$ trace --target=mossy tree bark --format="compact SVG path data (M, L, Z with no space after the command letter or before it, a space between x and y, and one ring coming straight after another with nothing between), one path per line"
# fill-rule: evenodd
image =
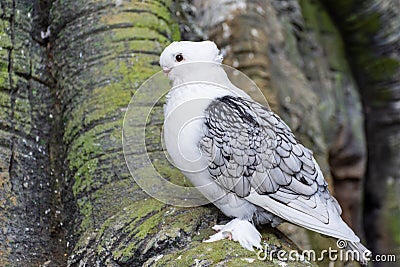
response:
M159 70L158 57L162 50L170 41L179 39L179 31L171 16L170 1L131 2L81 1L54 1L51 12L51 31L57 33L50 38L51 52L54 62L62 120L65 126L63 138L67 167L65 176L72 188L77 207L77 214L69 222L71 234L68 238L73 246L68 262L69 266L131 266L176 264L181 266L210 263L242 264L246 257L255 257L254 253L244 250L237 244L226 242L205 245L201 241L213 232L209 228L218 221L219 212L210 207L203 207L188 209L170 207L147 196L133 181L125 165L120 139L123 115L130 99L142 82ZM159 171L173 181L183 177L168 164L163 154L160 141L162 121L162 106L156 106L152 117L146 125L150 155ZM132 155L137 164L133 175L146 175L146 168L143 164L147 154ZM268 237L288 249L291 244L271 233L264 233Z
M338 1L322 0L336 19L338 26L344 37L347 52L352 64L352 68L359 86L359 91L362 99L365 118L368 154L368 164L365 183L364 204L364 212L366 235L368 244L375 253L395 253L400 256L400 185L400 107L399 103L400 87L400 37L399 33L400 23L400 6L397 1ZM386 265L391 263L381 263Z
M158 70L158 55L171 40L179 39L178 27L171 19L170 1L112 1L2 1L1 6L1 130L1 231L1 266L63 266L68 261L69 266L140 266L144 264L164 265L174 263L182 265L225 262L240 265L255 254L243 249L237 244L228 241L205 245L201 241L213 232L209 230L220 215L213 207L189 209L174 208L149 198L131 179L122 154L121 133L123 114L132 95L142 82ZM156 161L162 154L159 137L162 121L161 107L156 107L154 116L148 126L150 132L149 140ZM175 179L180 178L165 159L157 161L160 172ZM264 232L264 236L288 249L293 244L273 233ZM141 170L144 155L137 155L137 172Z
M133 181L124 161L121 143L122 120L127 104L142 82L159 70L158 57L164 47L180 35L176 21L185 21L181 30L185 37L200 39L199 35L185 32L188 26L216 41L226 52L226 63L242 70L255 80L267 96L272 108L287 121L306 145L314 150L329 180L328 153L333 178L359 183L363 172L364 152L360 110L355 92L356 88L346 62L340 37L325 11L317 1L248 1L228 2L210 12L211 1L194 1L194 5L201 14L175 20L173 16L182 12L181 2L156 0L152 1L95 1L77 0L31 1L5 0L0 3L0 178L2 188L0 198L0 265L25 266L116 266L215 265L243 266L257 256L228 240L210 244L200 242L212 233L210 226L227 219L213 206L193 208L171 207L147 196ZM156 105L146 127L149 155L158 171L174 183L183 184L184 178L166 160L161 146L162 106ZM287 250L297 248L277 231L263 228L263 240ZM133 175L146 175L145 154L139 153L132 156L137 163ZM376 108L371 94L364 93L364 107L370 107L374 118L383 110ZM391 139L380 144L394 150L396 143L395 134L390 132ZM386 129L369 136L371 140L395 128L384 123ZM257 260L257 266L274 266L278 262ZM357 216L350 209L347 218L356 227ZM367 129L376 126L377 120L372 120ZM374 68L371 64L359 76ZM376 84L365 91L375 92ZM184 9L194 7L184 2ZM293 266L300 266L304 263L294 262ZM218 11L225 16L214 16ZM356 58L355 62L360 65L361 59ZM385 218L394 218L385 212ZM395 174L396 168L388 169ZM399 159L392 155L393 162Z
M55 118L54 83L47 71L47 52L46 41L41 38L41 31L46 32L47 23L46 12L46 1L39 2L11 0L5 0L0 3L0 185L0 266L37 266L51 260L54 265L61 265L65 262L64 249L64 234L62 228L62 210L60 185L62 178L59 174L58 156L54 151L58 146L54 141L56 137L51 130L56 124Z

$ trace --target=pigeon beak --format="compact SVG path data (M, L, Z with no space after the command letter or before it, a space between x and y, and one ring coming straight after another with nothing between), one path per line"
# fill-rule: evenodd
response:
M167 77L168 75L172 69L173 68L162 67L163 71L163 72Z

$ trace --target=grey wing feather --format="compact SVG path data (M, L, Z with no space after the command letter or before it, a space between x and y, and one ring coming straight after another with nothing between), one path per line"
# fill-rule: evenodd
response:
M314 217L324 223L328 223L329 219L326 201L334 201L340 214L340 209L334 199L329 193L326 182L318 170L311 151L306 148L297 141L290 129L278 116L265 107L248 99L231 96L224 96L213 101L205 111L204 136L200 143L200 147L209 160L209 174L224 188L235 193L240 197L247 197L253 189L259 194L267 195L276 201Z

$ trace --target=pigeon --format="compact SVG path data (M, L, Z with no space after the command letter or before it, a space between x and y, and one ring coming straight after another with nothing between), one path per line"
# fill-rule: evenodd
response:
M337 201L330 193L326 182L318 164L314 158L312 151L302 145L285 122L267 107L255 101L247 94L231 82L222 65L223 58L215 43L211 41L194 42L188 41L172 42L160 55L160 65L164 73L172 81L172 87L167 94L164 109L164 126L163 130L165 146L171 160L203 195L228 217L233 218L229 223L212 227L218 232L203 242L212 242L227 238L237 241L248 250L261 249L261 236L255 225L270 224L273 228L283 222L289 222L313 231L345 241L347 245L346 249L354 251L355 259L364 264L368 263L371 252L360 243L360 239L341 218L341 208Z

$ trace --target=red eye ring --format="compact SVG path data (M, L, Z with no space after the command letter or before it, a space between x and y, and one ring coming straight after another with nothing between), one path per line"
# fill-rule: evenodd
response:
M184 60L183 56L181 55L183 54L178 54L175 56L175 60L178 62L180 62Z

